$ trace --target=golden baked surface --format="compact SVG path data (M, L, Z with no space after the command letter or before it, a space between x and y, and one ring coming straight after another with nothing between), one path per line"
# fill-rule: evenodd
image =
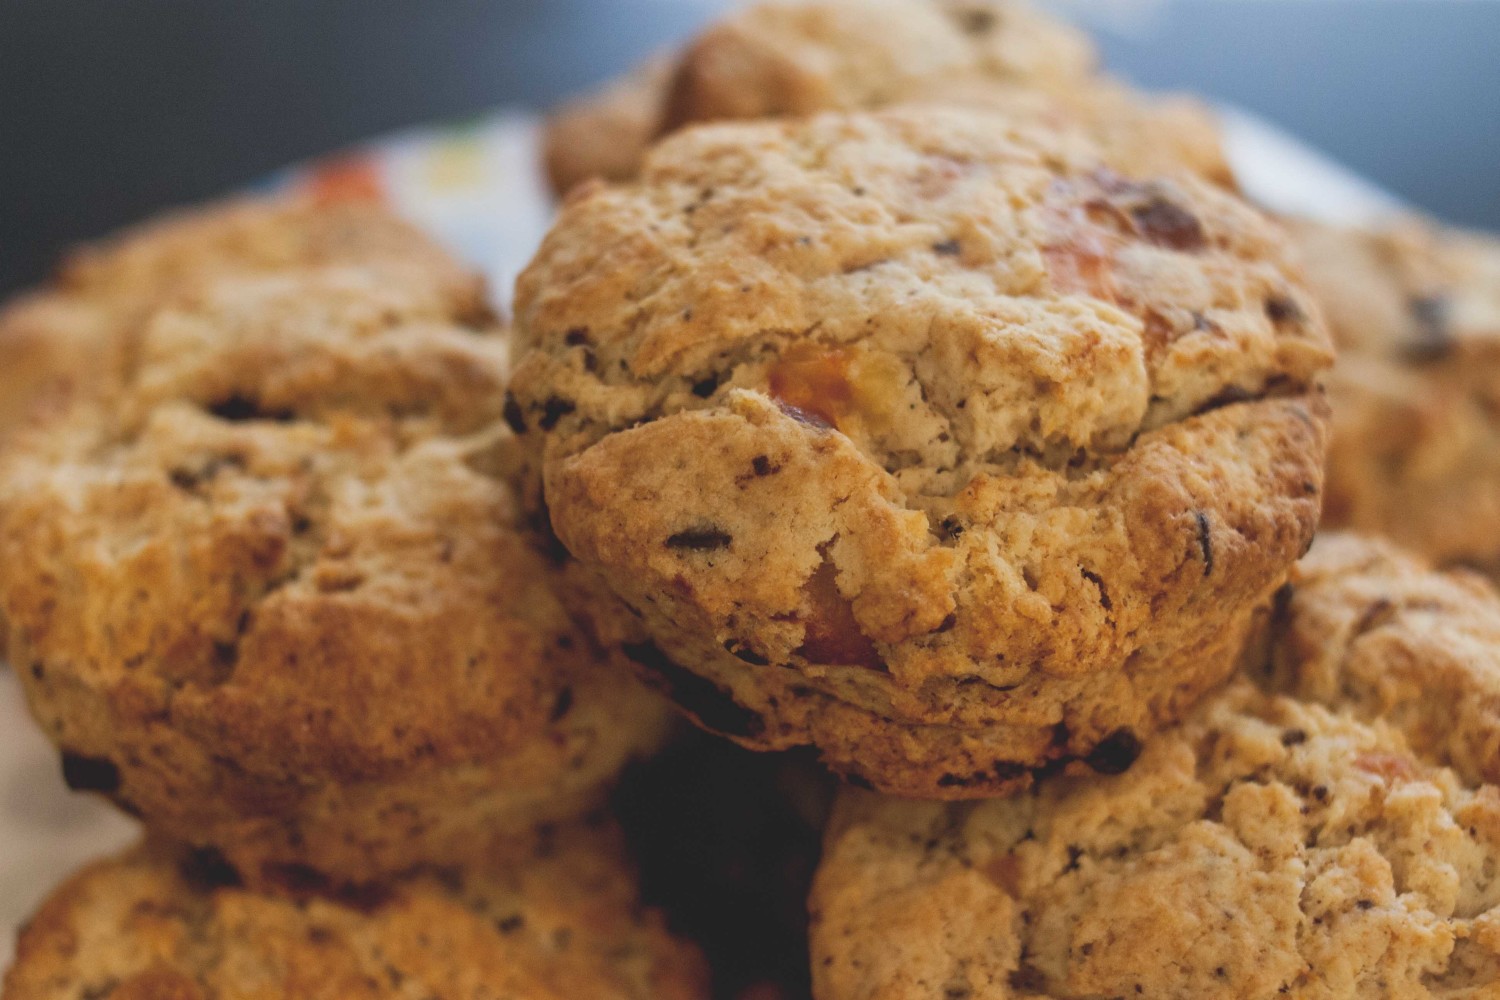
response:
M1197 102L1182 98L1157 99L1134 93L1097 73L1095 49L1085 36L1018 3L989 0L814 0L759 3L729 14L703 32L672 60L658 59L599 92L567 104L550 119L545 138L550 177L560 193L593 176L619 181L633 176L650 144L662 135L693 123L875 109L911 102L968 105L991 108L1053 130L1081 130L1103 146L1118 167L1150 173L1186 168L1225 184L1233 183L1212 117Z
M439 996L453 1000L705 1000L706 971L696 950L666 934L659 915L639 907L633 875L611 830L569 827L520 844L498 847L482 869L433 871L404 877L387 889L343 896L291 891L261 895L242 888L229 871L209 858L152 843L84 870L55 893L19 937L17 962L5 978L5 1000L221 1000L373 1000Z
M408 225L377 208L353 202L320 204L305 200L259 201L245 199L168 215L76 252L66 261L50 287L18 298L0 311L0 439L21 422L31 408L59 394L72 395L116 386L139 335L139 325L157 304L226 275L275 272L334 263L377 267L390 265L424 272L431 281L448 285L456 297L468 296L475 311L484 309L479 282Z
M1472 564L1493 573L1500 568L1500 358L1500 243L1491 238L1445 230L1415 220L1374 233L1303 223L1293 228L1307 263L1310 286L1323 306L1342 355L1329 384L1335 415L1326 512L1328 524L1386 535L1440 562Z
M11 625L10 654L35 715L61 752L73 786L105 793L174 838L218 846L251 876L289 863L360 881L422 861L455 862L482 848L475 833L564 816L585 807L628 758L656 744L667 722L655 699L601 659L575 630L550 589L551 569L520 534L518 507L504 476L510 434L503 424L506 340L469 280L450 281L451 268L340 260L330 248L331 263L196 279L142 313L118 389L101 400L82 398L16 437L0 464L0 610ZM88 262L96 275L156 274L150 233ZM254 230L267 240L283 225L288 246L309 242L322 223L272 207ZM208 256L230 237L206 221L197 236ZM230 212L225 225L238 232L246 219Z
M1286 590L1278 596L1275 629L1278 640L1267 662L1269 682L1275 689L1353 713L1366 721L1380 719L1400 730L1415 751L1455 771L1469 784L1500 782L1500 606L1488 581L1470 572L1435 573L1426 563L1384 542L1333 534L1320 536L1308 558L1299 563Z
M637 640L630 655L704 724L757 747L815 743L834 768L896 793L965 797L1013 790L1043 763L1090 756L1107 769L1229 672L1233 646L1309 541L1319 507L1325 411L1315 380L1332 359L1322 324L1286 258L1281 231L1231 196L1194 178L1133 180L1100 166L1092 148L980 112L928 108L692 129L657 147L637 184L577 190L517 288L518 360L509 415L542 470L552 526L567 549L635 613L591 612L607 628L642 625L656 645Z
M1242 678L1201 705L1182 727L1155 736L1129 771L1115 778L1049 779L1028 796L976 804L916 804L847 791L837 806L811 901L814 992L818 1000L914 1000L937 996L1066 1000L1121 996L1161 998L1473 998L1491 996L1500 977L1500 790L1471 773L1493 774L1495 742L1488 734L1485 761L1475 761L1481 727L1460 696L1494 687L1497 596L1468 580L1436 576L1382 546L1351 539L1324 539L1304 566L1270 636L1274 656L1306 665L1304 676L1271 674L1318 700L1261 690ZM1456 733L1447 738L1433 729L1432 703L1441 698L1454 711ZM1389 603L1351 639L1350 619L1382 591ZM1349 662L1337 680L1332 662L1346 654ZM1458 773L1436 765L1453 759Z

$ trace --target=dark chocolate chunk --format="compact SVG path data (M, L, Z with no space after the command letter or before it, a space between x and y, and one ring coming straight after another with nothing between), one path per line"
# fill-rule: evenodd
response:
M521 406L512 393L507 392L503 408L503 416L510 429L517 434L526 434L527 428L524 413Z
M1274 296L1267 299L1264 304L1265 313L1270 320L1278 326L1287 323L1300 324L1306 320L1306 313L1294 299L1282 296Z
M208 890L223 888L236 888L244 885L240 874L221 852L213 848L203 847L190 850L179 864L184 879L198 888Z
M572 401L553 396L544 403L540 427L546 431L551 431L564 416L575 412L576 404Z
M1206 244L1206 237L1200 221L1195 215L1158 193L1153 193L1144 201L1130 207L1131 217L1138 232L1153 244L1181 251L1194 251L1202 249Z
M119 790L121 783L120 769L109 759L89 757L64 750L61 760L63 778L68 787L75 791L85 791L112 794Z
M261 421L288 422L294 419L294 414L288 411L264 409L258 400L235 393L223 399L211 403L207 408L210 413L223 420L233 422Z
M1141 752L1142 744L1138 736L1129 728L1121 728L1110 734L1089 753L1085 761L1093 770L1106 775L1115 775L1123 773L1131 767Z
M693 551L715 551L727 548L733 543L733 537L718 527L710 526L688 529L672 535L666 539L665 545L669 548Z
M1103 579L1097 574L1086 568L1081 568L1081 575L1093 584L1098 589L1100 603L1104 610L1108 611L1112 610L1112 602Z
M1212 542L1210 523L1206 514L1201 511L1195 511L1195 516L1197 527L1198 541L1204 563L1204 577L1209 577L1214 567L1214 554Z

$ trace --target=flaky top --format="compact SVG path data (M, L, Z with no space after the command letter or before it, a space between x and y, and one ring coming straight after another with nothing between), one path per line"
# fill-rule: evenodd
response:
M1500 675L1500 596L1473 574L1442 574L1384 542L1345 535L1320 537L1244 655L1246 674L1201 704L1181 726L1157 735L1118 777L1055 778L1014 800L937 807L847 791L836 806L811 902L816 1000L911 1000L937 995L1058 1000L1137 995L1166 998L1476 998L1493 996L1500 980L1500 790L1490 783L1497 763L1493 690Z
M472 832L578 809L633 755L655 745L665 730L661 709L580 635L552 591L553 569L529 542L507 473L513 444L503 420L507 338L468 279L422 238L408 253L365 257L359 247L382 244L388 225L270 204L260 211L229 209L83 257L91 282L147 286L198 245L206 260L253 232L285 266L194 272L138 312L106 296L93 304L133 330L115 389L70 396L11 439L0 474L0 603L32 710L64 755L64 773L75 786L104 792L174 836L221 847L239 862L308 862L352 879L477 849Z
M233 873L210 856L153 843L83 870L57 891L24 930L3 991L7 1000L194 1000L271 997L293 1000L368 1000L429 995L472 1000L697 1000L708 995L702 959L692 947L667 935L659 914L640 907L631 869L612 830L570 825L527 842L499 845L482 868L417 872L382 888L331 896L300 891L253 893L239 885Z
M1028 712L1039 729L1063 721L1059 708L1030 688L1025 709L1002 696L1042 676L1076 679L1201 639L1210 619L1229 620L1266 596L1310 538L1319 496L1323 413L1315 382L1332 357L1326 335L1275 227L1220 189L1189 179L1131 180L1101 165L1093 148L977 111L913 109L693 130L658 146L637 184L577 191L517 288L518 359L510 414L542 466L553 529L577 558L598 570L656 634L702 638L667 650L690 669L711 648L753 663L795 664L815 686L890 716L975 726L982 715Z

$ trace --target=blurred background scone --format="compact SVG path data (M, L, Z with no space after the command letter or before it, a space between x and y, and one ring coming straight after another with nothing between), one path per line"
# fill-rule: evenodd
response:
M372 1000L438 996L451 1000L707 1000L707 976L700 954L664 931L658 914L640 907L632 871L609 824L577 823L495 847L480 866L463 870L423 870L377 890L341 895L249 891L215 858L152 841L117 858L93 864L59 888L22 933L16 964L5 978L4 1000L208 1000L212 998L275 997L291 1000Z
M1368 232L1303 222L1295 227L1313 290L1324 308L1341 355L1330 384L1335 415L1325 516L1328 525L1384 534L1440 562L1472 565L1493 575L1500 572L1500 243L1490 237L1442 229L1415 219Z
M818 0L781 3L774 0L732 14L704 30L678 57L660 57L596 94L577 99L554 114L543 141L553 187L562 193L590 177L624 181L635 174L650 143L679 128L701 122L807 115L822 111L875 109L905 102L984 106L1057 130L1079 129L1101 145L1111 163L1127 172L1151 173L1188 169L1227 185L1233 183L1212 118L1204 108L1186 98L1158 99L1136 94L1097 73L1095 50L1087 37L1018 3L977 0Z
M812 743L836 771L896 794L976 798L1024 787L1032 769L1079 760L1105 771L1126 766L1146 737L1227 676L1235 646L1310 540L1320 500L1324 407L1316 382L1332 355L1316 309L1298 282L1280 230L1227 192L1194 178L1128 179L1102 166L1091 148L995 114L968 109L911 108L774 123L719 124L681 132L654 149L638 183L575 193L517 288L517 364L510 413L543 477L550 524L567 550L630 610L619 616L631 659L704 726L763 750ZM580 609L597 620L613 615L602 600Z
M1290 677L1250 660L1253 676L1274 680L1266 692L1244 678L1207 700L1183 726L1151 740L1129 772L1115 778L1050 780L1031 796L974 805L919 805L848 791L836 805L812 899L814 993L818 1000L908 1000L936 995L1064 1000L1112 996L1203 998L1413 998L1489 996L1500 977L1500 792L1474 773L1473 761L1434 741L1418 677L1426 667L1448 677L1447 662L1466 653L1473 693L1497 682L1496 631L1474 626L1500 618L1500 601L1491 590L1432 574L1411 558L1362 540L1332 538L1315 545L1268 637L1272 657L1317 662L1320 633L1332 658L1356 644L1348 691L1307 678L1289 685L1312 698L1277 691ZM1359 611L1357 634L1351 633L1332 607ZM1374 616L1363 613L1383 588L1390 596ZM1462 705L1461 685L1443 681L1444 695ZM1483 741L1494 755L1492 719ZM1467 743L1481 728L1464 723ZM1459 773L1437 766L1451 758Z
M116 391L82 396L14 437L0 460L0 601L11 628L10 654L35 715L60 751L71 786L104 793L166 835L219 849L252 880L295 873L360 882L419 863L455 863L482 849L488 834L574 814L592 804L624 762L661 741L668 719L660 704L577 634L550 589L551 570L517 530L519 511L503 475L509 434L500 419L507 342L477 292L424 241L414 248L418 266L399 256L343 260L336 246L376 244L392 223L310 212L271 207L250 228L263 244L305 248L338 231L319 263L190 279L135 314ZM90 265L130 286L169 271L148 230L144 247L128 241ZM241 244L211 220L177 231L183 260ZM237 233L255 208L222 216Z
M486 309L481 288L473 275L410 226L375 206L355 201L317 202L307 198L274 201L236 200L208 208L176 213L71 253L49 288L18 297L0 311L0 442L38 405L58 406L57 397L116 388L137 347L145 320L162 304L226 276L248 276L339 263L347 266L394 267L422 272L428 281L450 288L455 309L481 315Z

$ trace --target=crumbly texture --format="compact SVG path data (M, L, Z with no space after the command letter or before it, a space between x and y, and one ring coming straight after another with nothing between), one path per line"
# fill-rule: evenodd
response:
M82 871L57 891L20 935L17 961L5 979L5 1000L371 1000L436 997L459 1000L707 1000L706 973L697 951L667 934L657 913L640 908L631 871L611 830L568 826L522 843L498 845L480 868L414 873L384 889L332 896L309 892L252 893L215 859L153 843Z
M507 372L505 336L472 297L475 282L451 283L443 270L386 261L301 267L194 284L141 319L127 371L108 398L83 397L15 439L0 463L0 608L11 626L10 654L34 714L62 753L64 775L74 787L104 793L170 837L220 848L252 881L294 865L344 880L365 880L421 862L456 863L483 849L484 833L574 814L590 805L625 761L661 741L667 712L576 631L550 588L551 567L523 536L507 470L512 440L500 416ZM143 251L130 241L91 265L101 274L157 274L131 265Z
M1278 598L1272 628L1276 641L1254 666L1272 689L1354 713L1366 721L1379 719L1400 730L1412 749L1435 764L1451 767L1469 784L1500 782L1500 603L1488 581L1470 572L1436 573L1423 561L1385 543L1346 535L1322 535Z
M926 1000L930 998L1088 1000L1107 997L1371 1000L1496 997L1500 990L1500 789L1471 786L1414 758L1396 730L1236 682L1200 709L1184 726L1153 739L1127 774L1111 779L1061 779L1043 784L1035 795L970 805L909 803L849 792L837 806L812 897L814 993L818 1000Z
M552 529L582 569L625 603L621 614L596 601L581 610L701 723L759 749L814 743L837 771L902 795L974 798L1017 789L1039 765L1081 758L1109 770L1232 669L1232 650L1310 540L1319 507L1325 414L1316 379L1332 358L1322 323L1285 258L1281 231L1230 195L1195 179L1130 180L1100 165L1092 150L981 112L927 108L693 129L656 148L638 184L577 191L517 288L518 360L508 412L542 474Z
M1083 35L1020 4L987 0L815 0L761 3L733 13L706 29L664 70L660 58L599 93L568 104L550 119L546 135L547 160L555 188L561 193L590 176L620 181L633 175L653 140L680 127L697 123L876 109L909 102L970 105L1001 111L1048 129L1080 131L1099 143L1118 167L1147 174L1186 169L1227 185L1233 183L1212 116L1197 102L1181 97L1158 99L1135 93L1095 73L1095 49Z
M0 441L38 407L55 408L60 398L117 389L134 352L141 324L158 305L226 275L265 274L333 263L376 267L389 265L423 272L428 280L446 285L477 316L485 310L480 283L411 227L376 207L354 202L322 204L306 199L256 200L245 199L173 214L130 230L108 241L82 248L67 259L49 288L17 298L0 313Z
M143 323L156 307L228 274L272 273L334 262L421 272L426 279L449 288L456 305L480 318L488 311L480 282L407 224L375 207L356 202L319 203L310 199L241 199L172 214L126 231L110 240L78 249L64 262L51 286L0 305L0 445L31 421L44 422L76 399L109 397L120 390L137 348ZM6 623L0 610L0 651L6 644Z
M1325 519L1329 525L1385 535L1442 563L1464 563L1495 573L1500 569L1500 370L1500 241L1411 221L1371 233L1300 222L1294 229L1307 263L1310 286L1321 301L1341 354L1329 387L1335 415Z

